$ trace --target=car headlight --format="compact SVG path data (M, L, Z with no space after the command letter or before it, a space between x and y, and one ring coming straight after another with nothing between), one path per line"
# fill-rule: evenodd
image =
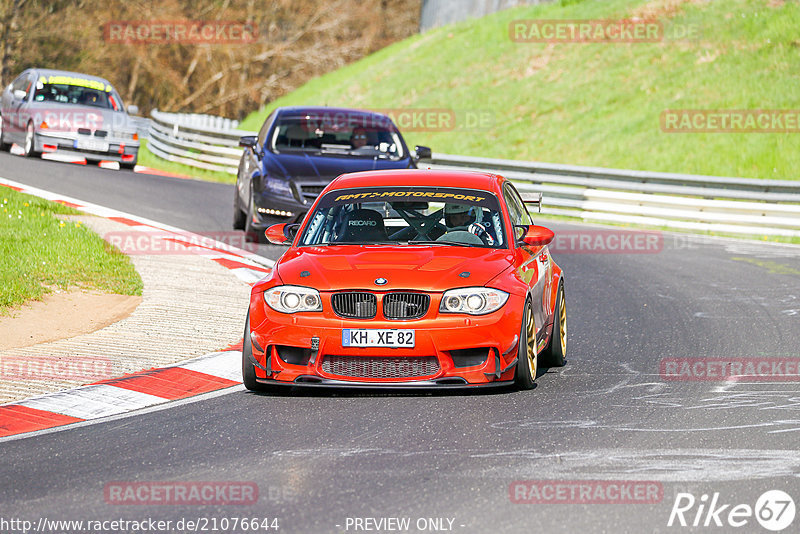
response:
M275 287L264 292L263 297L266 304L276 311L284 313L309 312L313 312L322 311L321 299L318 291L314 289L297 286L285 285Z
M284 196L292 196L292 192L291 187L288 181L277 178L269 177L269 176L264 179L264 186L265 190L274 192L276 194Z
M472 315L481 315L490 313L495 311L502 307L508 299L509 294L503 291L497 289L481 287L472 287L449 290L444 293L442 299L439 311L445 313L464 313Z

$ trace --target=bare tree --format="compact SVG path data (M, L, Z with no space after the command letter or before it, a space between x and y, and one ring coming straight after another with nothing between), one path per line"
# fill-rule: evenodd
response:
M68 69L100 75L108 79L121 90L128 103L136 103L145 113L155 107L172 111L201 111L240 118L314 77L358 59L369 53L417 32L421 0L381 0L377 3L358 0L273 0L266 2L247 0L134 0L110 3L106 0L0 0L0 83L7 84L20 70L32 66ZM258 29L256 41L244 44L197 44L173 42L158 44L132 44L104 38L104 29L111 21L179 21L196 20L249 22Z

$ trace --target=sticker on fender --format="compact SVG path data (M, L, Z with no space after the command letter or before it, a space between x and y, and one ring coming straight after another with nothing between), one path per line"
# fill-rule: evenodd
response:
M415 343L415 330L388 329L342 329L342 347L379 347L402 348L413 348Z

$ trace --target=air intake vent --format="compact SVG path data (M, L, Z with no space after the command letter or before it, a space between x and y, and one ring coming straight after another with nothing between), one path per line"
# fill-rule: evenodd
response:
M345 292L343 293L337 293L332 296L332 306L335 313L340 316L347 318L370 319L375 317L377 310L377 300L375 294L364 292Z
M425 315L429 307L430 299L429 295L418 293L398 293L387 293L383 299L383 313L386 318L398 320L405 319L414 319L419 318Z
M438 359L432 356L424 357L377 357L343 356L331 355L324 358L322 364L322 370L326 373L338 376L383 379L398 379L434 376L440 369Z

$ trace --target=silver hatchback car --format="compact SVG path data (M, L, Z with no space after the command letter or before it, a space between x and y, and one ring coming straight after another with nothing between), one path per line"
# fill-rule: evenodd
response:
M23 147L26 156L32 157L45 153L67 153L85 158L87 162L118 161L121 168L133 169L138 160L139 142L136 125L127 112L138 113L136 106L125 107L119 94L107 80L94 76L66 71L33 68L25 71L4 89L0 103L0 149L7 150L13 142Z

